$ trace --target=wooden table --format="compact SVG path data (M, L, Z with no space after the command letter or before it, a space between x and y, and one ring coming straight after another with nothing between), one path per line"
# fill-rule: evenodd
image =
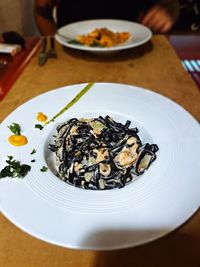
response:
M137 48L108 56L99 56L65 49L65 52L57 43L58 59L51 59L44 67L39 67L37 63L37 55L33 58L28 66L9 92L5 98L0 104L0 122L12 111L21 104L39 94L61 86L91 81L100 82L114 82L125 83L143 87L167 96L181 105L186 109L200 122L200 93L194 82L189 75L183 68L179 60L171 46L164 36L153 36L151 42ZM107 252L81 251L63 248L46 243L30 236L17 228L2 215L0 215L0 266L5 267L33 267L37 266L41 267L45 266L52 267L66 266L75 267L79 266L84 267L131 266L150 267L163 266L200 267L200 212L198 211L190 220L178 229L165 237L151 243L139 247Z

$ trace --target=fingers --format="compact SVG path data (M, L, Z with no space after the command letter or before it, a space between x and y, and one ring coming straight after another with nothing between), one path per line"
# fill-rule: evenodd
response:
M157 33L164 33L170 30L172 27L174 23L174 21L173 19L165 8L160 5L157 5L152 8L144 15L140 21L142 24L152 29L152 31L156 32Z
M164 26L163 24L163 26L160 30L161 33L166 33L167 32L172 28L173 24L169 22L167 24L166 22Z
M157 14L160 14L161 12L161 7L158 5L155 6L151 8L151 9L147 11L145 15L144 15L142 20L141 23L145 24L145 25L150 23L152 19L156 16L157 18Z

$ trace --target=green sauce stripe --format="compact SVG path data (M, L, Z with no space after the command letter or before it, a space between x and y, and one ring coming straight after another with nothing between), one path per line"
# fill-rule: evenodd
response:
M61 110L51 119L46 123L46 125L50 123L50 122L54 122L57 117L58 117L66 111L71 107L86 93L94 84L95 83L91 82L87 84L73 99Z

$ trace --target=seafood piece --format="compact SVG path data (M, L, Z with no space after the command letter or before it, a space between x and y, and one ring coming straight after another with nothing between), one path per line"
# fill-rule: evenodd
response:
M158 150L158 146L154 144L152 145L147 144L140 150L139 155L135 166L134 173L138 175L139 175L143 174L145 170L149 168L150 164L156 159L156 154L155 154Z

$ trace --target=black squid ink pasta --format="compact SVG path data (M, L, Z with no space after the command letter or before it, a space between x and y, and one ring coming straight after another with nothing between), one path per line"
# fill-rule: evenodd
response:
M58 173L60 178L71 185L85 189L100 190L119 188L122 188L143 173L151 164L156 158L156 152L158 151L158 147L156 144L142 143L138 135L138 128L130 128L131 121L127 120L125 124L117 122L107 115L108 116L89 119L84 118L82 119L73 118L61 124L57 128L57 132L54 138L54 144L49 144L49 149L55 153L56 161L58 168Z

